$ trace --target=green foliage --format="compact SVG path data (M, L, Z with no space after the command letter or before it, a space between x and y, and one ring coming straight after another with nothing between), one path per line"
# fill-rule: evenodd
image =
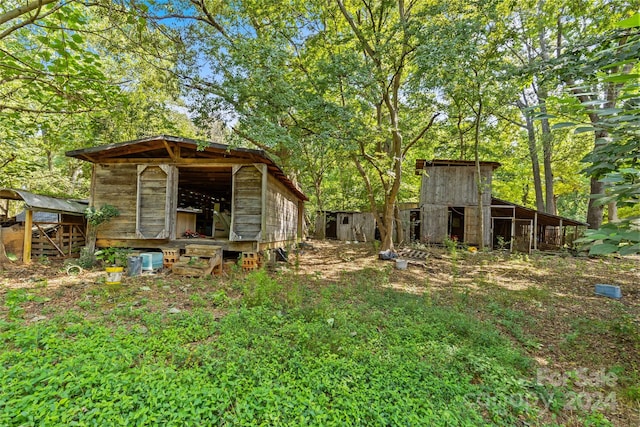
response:
M109 204L105 204L97 210L94 206L88 207L85 211L85 217L87 218L87 222L94 227L98 227L111 219L120 215L119 210L115 207Z
M38 296L38 295L25 289L11 289L13 290L8 290L4 296L4 305L8 310L10 319L20 319L24 311L22 304L31 301L41 302L48 301L48 298ZM46 278L44 281L44 286L38 284L38 287L46 287Z
M443 241L443 244L451 256L454 257L457 255L457 251L458 243L457 238L453 239L448 236L447 235Z
M635 218L625 219L616 222L607 223L597 230L586 230L583 237L575 240L575 243L580 244L584 250L589 250L589 255L609 255L615 253L622 255L631 255L640 253L640 219Z
M283 288L279 282L273 278L263 269L259 269L247 275L243 282L243 302L249 307L257 307L259 306L272 307L280 305Z
M566 106L568 112L591 118L587 125L578 120L561 122L557 127L575 128L575 133L595 132L595 149L583 159L588 165L584 172L605 185L606 193L593 195L596 206L614 202L623 207L637 206L640 201L640 172L638 136L640 132L639 110L640 86L634 69L637 65L640 42L640 26L636 25L639 14L632 17L622 21L615 28L577 43L554 63L560 74L574 83L568 88L581 103ZM633 216L614 224L607 224L597 231L589 231L580 242L589 244L590 255L603 255L618 252L624 255L640 252L640 248L637 244L640 240L639 217Z
M77 2L45 6L40 16L33 14L34 25L28 20L0 40L0 97L3 101L0 107L0 113L8 112L9 118L17 118L20 112L59 113L67 114L85 110L91 110L105 105L107 99L117 93L117 86L108 81L101 65L101 57L89 45L84 34L84 27L89 24L85 7ZM0 25L1 34L17 23L15 19Z
M109 248L104 248L97 251L94 253L96 259L102 261L108 265L115 266L126 266L127 258L131 252L131 249L127 248L107 247Z
M0 322L0 374L4 380L0 393L0 424L9 426L77 424L166 425L194 424L211 425L410 425L508 425L524 420L535 422L537 410L534 406L515 404L508 399L515 394L532 397L524 375L529 364L493 327L455 310L425 305L423 298L382 288L376 283L386 280L383 272L369 271L345 278L339 285L299 291L296 302L282 302L282 289L293 289L292 276L269 277L263 270L246 275L243 303L218 320L203 307L171 315L156 313L121 301L106 322L70 311L61 316L36 323ZM208 300L225 301L224 292L216 292ZM204 305L201 298L190 298L194 305Z

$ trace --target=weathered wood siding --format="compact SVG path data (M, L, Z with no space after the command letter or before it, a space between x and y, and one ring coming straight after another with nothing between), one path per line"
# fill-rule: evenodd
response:
M475 167L465 166L431 166L426 168L422 180L420 200L421 205L428 204L452 206L466 206L478 204L478 197L476 181L476 171ZM491 190L492 170L492 166L481 166L481 172L483 183L483 204L487 206L491 204Z
M262 217L263 171L254 165L247 165L245 166L235 166L233 170L232 222L231 227L230 240L235 241L261 241Z
M463 241L467 244L476 245L480 245L480 230L478 218L478 210L477 206L466 206L464 212L464 224L465 228ZM491 211L490 206L484 206L483 209L484 237L484 242L485 246L490 246L491 242Z
M372 213L364 212L346 212L342 213L336 213L337 229L337 239L343 241L373 241L375 237L376 222Z
M293 241L297 238L298 228L298 214L299 216L298 203L299 199L277 179L268 174L267 183L266 210L265 209L266 223L266 231L262 237L263 242Z
M119 211L120 215L103 224L98 230L97 237L101 239L136 239L136 212L137 190L137 164L96 164L94 170L92 198L92 205L99 208L105 204L114 205Z
M326 213L324 212L318 212L315 219L315 228L314 237L318 239L325 239L326 237Z
M422 235L420 240L426 243L439 243L443 241L448 234L448 227L449 217L448 206L446 205L427 204L421 207L422 226L421 231Z
M32 259L37 259L41 257L56 258L64 258L78 256L81 248L85 245L84 225L75 223L59 223L58 227L53 230L45 230L41 228L32 236L32 246L31 255Z
M407 209L403 210L400 210L400 218L402 226L403 234L403 242L398 242L397 236L395 240L398 243L406 243L410 242L411 234L411 224L410 217L411 211ZM397 226L395 229L397 230Z
M24 235L24 224L15 224L10 227L0 227L0 239L5 247L5 251L8 255L10 253L15 255L21 260L23 255Z
M104 224L99 228L97 236L100 239L162 239L170 237L172 225L175 221L175 194L176 178L175 167L167 165L153 165L115 164L96 164L94 170L92 198L92 203L97 209L106 204L114 205L119 210L119 215Z
M171 229L176 217L176 209L171 201L177 198L173 190L174 172L175 168L167 165L137 165L137 223L136 232L138 238L157 239L169 238Z

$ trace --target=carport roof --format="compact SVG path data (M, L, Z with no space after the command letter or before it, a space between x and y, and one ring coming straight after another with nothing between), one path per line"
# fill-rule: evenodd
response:
M8 189L0 189L0 199L21 200L25 202L27 209L44 212L62 213L83 216L87 206L86 204L76 201L48 196L35 194L24 190Z
M562 219L562 226L588 226L589 224L564 217L541 212L534 209L523 206L494 197L492 197L492 209L498 209L502 206L514 207L515 211L515 216L519 219L534 219L536 212L537 214L537 223L540 225L559 226Z

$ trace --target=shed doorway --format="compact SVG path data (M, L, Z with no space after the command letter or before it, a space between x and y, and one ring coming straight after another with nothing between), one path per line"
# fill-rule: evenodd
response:
M420 241L421 231L421 221L420 217L421 211L418 209L412 209L409 214L410 232L410 242Z
M506 249L511 250L512 240L512 218L492 218L493 224L492 230L493 232L492 241L493 249Z
M448 228L448 232L449 236L452 240L456 240L460 242L464 242L465 218L464 213L466 208L462 207L449 207L448 210L449 215Z
M207 237L229 239L231 217L232 177L232 167L178 167L178 197L176 219L176 238Z
M325 234L325 238L330 239L337 239L337 219L335 215L331 214L332 215L327 214L326 217Z

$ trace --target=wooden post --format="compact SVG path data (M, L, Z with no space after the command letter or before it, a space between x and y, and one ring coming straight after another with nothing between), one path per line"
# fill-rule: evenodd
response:
M537 210L534 214L534 222L533 229L534 227L533 239L534 237L533 248L535 250L537 250L538 232L538 214Z
M25 225L23 251L23 263L28 265L31 261L32 241L33 212L30 208L25 211Z
M304 202L302 201L298 201L298 210L297 237L297 241L300 242L304 240Z
M255 165L262 174L261 197L261 222L260 241L266 241L273 238L267 235L267 207L268 185L268 169L266 164L258 164Z
M564 244L564 234L563 219L561 218L559 222L559 236L560 246L561 248Z
M515 235L516 231L516 216L515 205L512 209L511 228L510 248L509 252L512 253L514 252Z

